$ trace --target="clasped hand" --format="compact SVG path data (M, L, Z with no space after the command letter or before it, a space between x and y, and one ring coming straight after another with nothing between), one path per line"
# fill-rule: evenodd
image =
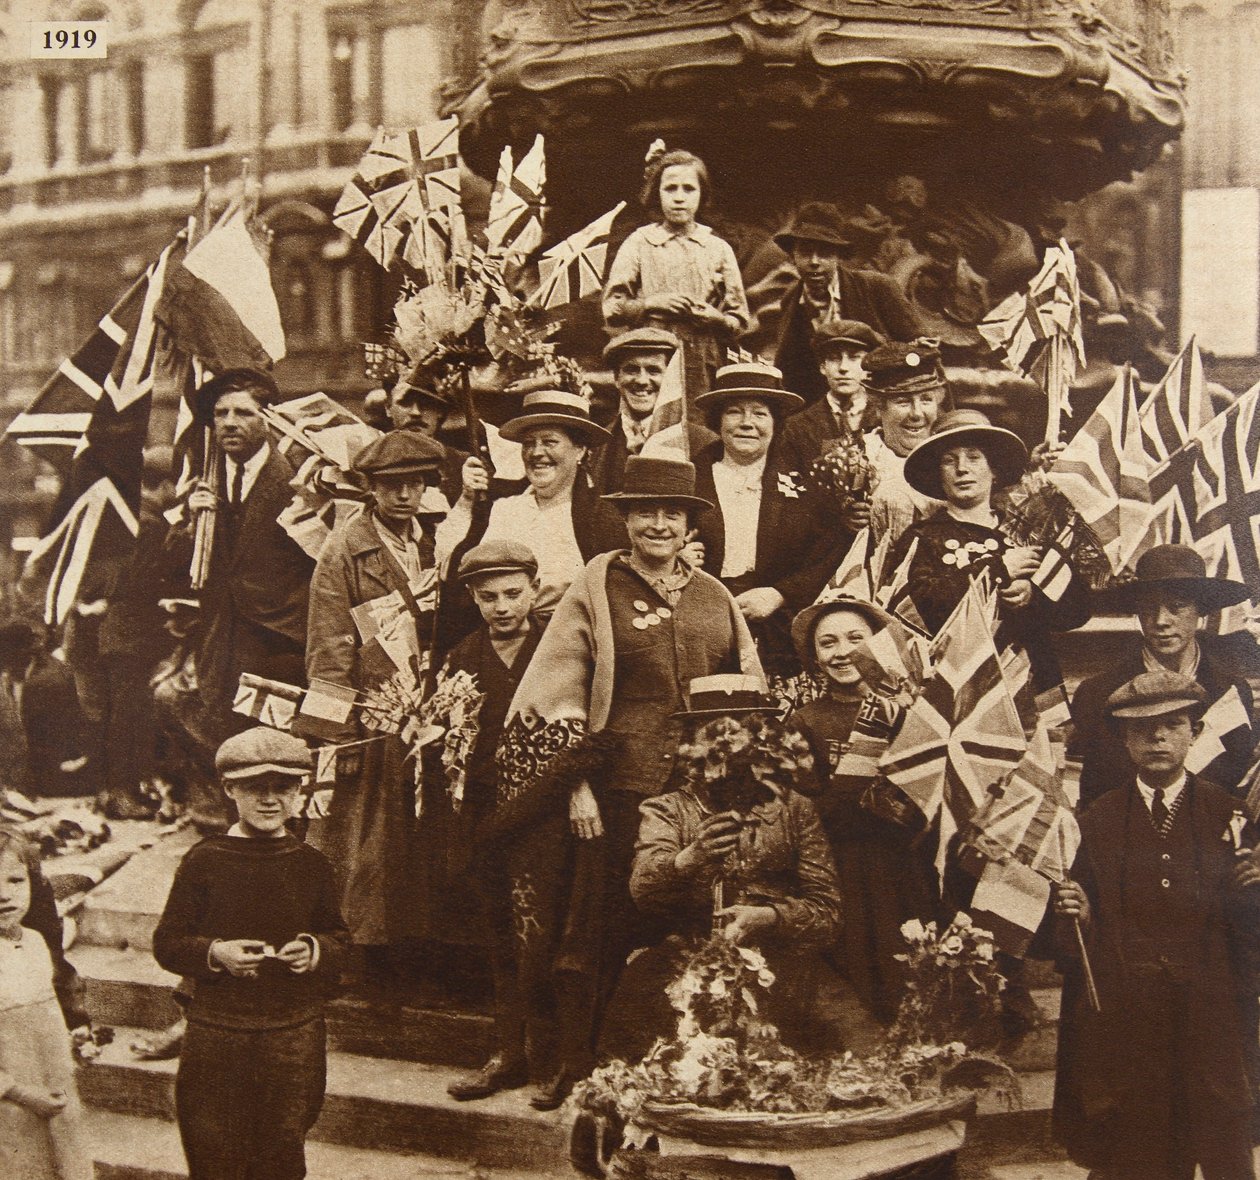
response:
M266 944L259 939L216 940L211 949L210 956L213 962L236 978L252 978L258 975L259 966L266 958ZM304 973L310 969L313 956L309 939L295 938L281 947L274 956L294 973Z

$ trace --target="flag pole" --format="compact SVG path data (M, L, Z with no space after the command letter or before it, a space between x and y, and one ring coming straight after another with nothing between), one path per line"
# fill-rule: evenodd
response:
M208 580L217 508L212 507L198 513L194 525L193 553L190 570L190 583L193 591L203 590ZM198 213L189 217L189 249L209 231L211 223L211 169L207 164L203 169L201 194ZM202 469L201 477L218 497L218 450L211 425L203 423ZM199 370L192 357L184 357L184 381L192 384L191 401L195 407Z
M1048 354L1046 374L1046 389L1048 401L1048 408L1045 441L1052 445L1058 443L1060 431L1063 401L1066 397L1063 357L1064 340L1061 332L1056 330L1051 336L1048 342Z
M1080 954L1087 994L1091 1006L1094 1012L1099 1014L1102 1010L1100 1000L1087 949L1079 916L1073 922L1078 949Z

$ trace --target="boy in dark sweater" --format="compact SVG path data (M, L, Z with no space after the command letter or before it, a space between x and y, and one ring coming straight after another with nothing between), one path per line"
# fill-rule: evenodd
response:
M285 827L311 768L309 750L301 740L275 729L255 728L224 741L216 755L216 773L241 818L226 834L208 837L190 850L179 867L153 940L155 958L168 971L196 979L176 1083L176 1110L191 1180L286 1180L305 1176L304 1140L321 1110L325 1086L326 1046L323 1007L347 942L330 864L321 853L291 836Z
M1092 1180L1192 1180L1198 1164L1206 1180L1254 1180L1249 1128L1250 1100L1246 1070L1247 1006L1256 1004L1251 982L1260 898L1260 875L1253 850L1243 844L1246 820L1229 794L1185 771L1186 757L1198 732L1205 694L1201 685L1177 673L1162 670L1141 673L1113 692L1105 704L1135 771L1128 781L1101 795L1080 818L1081 841L1072 876L1057 892L1055 911L1064 919L1079 921L1096 982L1098 1008L1089 1003L1081 962L1072 955L1065 977L1054 1110L1054 1129L1075 1163L1091 1168Z

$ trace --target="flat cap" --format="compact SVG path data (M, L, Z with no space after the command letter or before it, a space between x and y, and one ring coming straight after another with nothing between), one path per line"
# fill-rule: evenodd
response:
M1203 710L1206 699L1205 689L1194 680L1175 672L1161 670L1143 672L1121 686L1106 700L1105 711L1111 718L1130 718L1151 717L1187 710L1196 715Z
M416 431L403 429L388 432L368 444L356 456L352 465L355 471L367 476L378 476L383 474L436 473L445 455L445 448L435 440Z
M662 352L671 354L681 346L679 338L667 330L652 326L643 326L626 331L612 338L604 348L603 355L604 360L615 367L620 361L622 354L641 351Z
M488 540L481 543L466 552L459 564L457 577L462 582L483 575L520 572L528 575L531 579L537 575L538 565L536 557L530 548L522 542L508 540Z
M812 340L812 347L815 353L821 356L835 346L845 345L870 351L886 344L885 338L864 322L859 320L833 318L825 321L815 330Z
M215 757L216 772L222 781L238 781L273 773L299 778L308 776L312 768L311 753L305 742L289 733L259 725L229 738L220 745Z

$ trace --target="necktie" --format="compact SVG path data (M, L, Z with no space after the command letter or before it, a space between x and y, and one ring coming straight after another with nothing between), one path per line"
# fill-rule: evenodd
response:
M231 495L230 502L235 507L239 507L243 499L244 468L242 463L237 462L234 466L234 471L231 490Z
M1164 788L1155 788L1153 795L1151 814L1152 822L1156 830L1162 834L1166 830L1169 819L1169 810L1164 799Z

